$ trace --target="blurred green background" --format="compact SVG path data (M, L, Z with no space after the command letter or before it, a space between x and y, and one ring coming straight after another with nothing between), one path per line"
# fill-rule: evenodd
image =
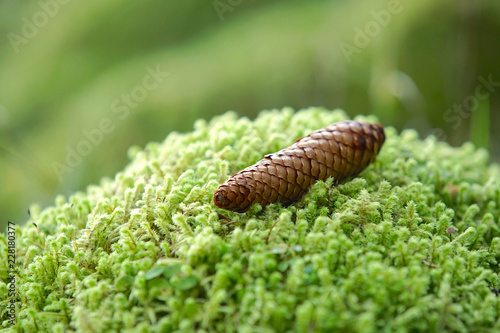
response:
M367 0L351 1L251 1L237 0L197 1L47 0L35 1L0 0L0 183L0 224L5 225L8 219L21 223L27 219L26 209L33 203L49 205L57 194L70 194L106 176L111 177L128 163L127 150L132 145L143 146L149 141L162 141L170 131L188 132L197 118L208 119L229 109L252 118L262 109L316 106L345 109L350 115L374 113L388 126L417 129L423 137L432 133L456 146L468 140L489 150L493 159L500 157L499 131L500 66L500 0L390 1Z

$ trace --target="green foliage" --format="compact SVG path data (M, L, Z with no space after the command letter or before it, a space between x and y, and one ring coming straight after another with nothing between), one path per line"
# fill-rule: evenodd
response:
M3 0L0 4L0 100L0 231L8 220L24 221L26 209L34 201L46 207L58 193L70 194L117 172L125 167L127 147L161 140L171 131L188 131L195 120L201 118L209 119L223 110L234 110L253 119L261 109L284 105L296 108L312 105L346 109L351 117L361 112L372 112L385 124L400 129L410 127L424 134L434 131L441 140L457 145L469 140L480 146L490 148L493 158L500 159L500 131L495 130L495 124L500 124L500 97L498 86L480 106L457 111L455 105L468 105L480 84L479 76L500 82L498 35L500 28L500 0L466 1L346 0L298 1L274 0L155 1L97 0L74 1L62 0ZM103 137L81 161L59 177L58 164L66 164L71 151L88 138L84 133L98 128L102 119L111 119L114 130ZM124 111L124 98L142 85L149 66L171 74L143 98L132 98L131 107ZM60 4L47 23L20 45L12 44L8 34L23 35L23 31L31 31L26 22L38 21L55 2ZM382 13L394 4L403 10L387 18ZM222 20L216 8L221 2L230 5ZM341 50L346 45L353 47L353 54ZM491 133L484 129L491 125Z
M467 332L500 329L500 301L493 291L499 290L500 230L500 167L488 164L488 154L468 144L456 149L431 137L421 141L414 130L407 130L398 135L392 127L386 128L387 140L377 160L358 177L335 187L332 180L317 182L300 201L286 208L276 203L263 209L257 205L245 214L224 211L213 206L212 195L218 185L233 173L315 129L346 118L343 112L312 108L294 113L291 109L262 112L253 122L229 112L211 121L197 120L193 132L185 134L172 133L161 143L149 143L145 149L132 148L128 151L133 162L112 180L104 179L99 186L90 186L86 192L56 199L55 205L42 211L35 207L30 210L39 230L29 223L17 229L18 332L56 331L188 332L192 331L259 332L285 331L308 332L442 331ZM0 262L1 290L6 290L7 260ZM3 259L7 250L5 235L0 236L0 252ZM9 300L2 291L0 299L3 309ZM7 327L6 314L2 313L3 326ZM377 121L371 117L357 117L364 120Z

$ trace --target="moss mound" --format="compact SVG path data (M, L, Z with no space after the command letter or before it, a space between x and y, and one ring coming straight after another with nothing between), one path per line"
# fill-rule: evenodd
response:
M336 187L329 181L316 183L300 201L286 208L276 204L262 209L256 205L246 215L224 211L213 206L212 195L218 185L236 171L289 144L298 137L347 117L343 112L311 108L295 113L289 109L262 112L254 122L230 112L211 121L197 121L193 132L185 134L171 133L163 143L151 143L144 149L130 148L132 163L112 180L103 180L99 186L90 186L87 192L57 198L54 206L43 210L32 207L31 214L39 230L30 222L16 230L18 309L17 326L5 329L19 332L108 331L141 332L189 332L195 330L207 332L337 331L350 332L390 331L444 331L469 332L500 328L499 274L500 246L500 168L496 165L488 165L488 154L467 144L456 149L431 137L421 141L415 131L407 130L398 135L393 128L386 128L387 140L377 160L357 178ZM4 310L7 305L7 241L3 233L0 237L1 266L0 299ZM9 326L5 310L2 317L4 327ZM359 120L376 121L367 116Z

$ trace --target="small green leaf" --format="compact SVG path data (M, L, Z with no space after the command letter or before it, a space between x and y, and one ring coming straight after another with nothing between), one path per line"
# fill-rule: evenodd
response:
M118 278L116 282L116 289L119 291L124 291L128 289L128 287L132 285L134 281L134 277L126 275Z
M287 270L289 265L290 264L286 261L279 263L277 267L280 272L283 272Z
M158 294L163 290L169 288L171 288L170 284L166 279L162 278L156 278L147 282L149 290L152 295Z
M150 280L164 273L166 267L162 266L156 266L147 271L146 276L146 280Z
M183 278L180 279L176 282L175 287L178 289L183 290L187 290L192 288L196 286L198 282L197 278L195 276L191 275L190 276Z
M169 278L180 272L182 264L174 264L169 266L164 267L163 272L164 276L168 278Z

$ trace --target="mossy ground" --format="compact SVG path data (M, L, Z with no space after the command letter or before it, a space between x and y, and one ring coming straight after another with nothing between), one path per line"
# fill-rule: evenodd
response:
M300 201L288 207L275 204L262 209L258 206L243 214L224 211L213 206L212 196L217 186L235 172L259 160L262 156L287 146L297 138L326 125L347 118L343 112L312 108L297 112L287 110L262 112L255 121L227 113L209 122L197 121L193 132L185 134L171 133L163 143L151 143L144 149L130 148L132 162L112 180L104 179L99 186L90 186L86 192L58 198L53 206L43 210L31 207L32 222L18 227L16 232L18 308L16 326L4 331L35 332L108 332L190 332L194 330L209 332L335 331L350 332L392 331L469 332L500 330L499 272L500 248L500 168L496 165L488 165L488 154L468 144L456 149L431 137L421 141L415 131L407 130L398 135L394 128L386 128L387 140L376 161L358 177L335 187L331 181L316 183ZM0 292L3 326L7 328L7 241L3 233L0 237ZM456 230L449 238L448 227Z

